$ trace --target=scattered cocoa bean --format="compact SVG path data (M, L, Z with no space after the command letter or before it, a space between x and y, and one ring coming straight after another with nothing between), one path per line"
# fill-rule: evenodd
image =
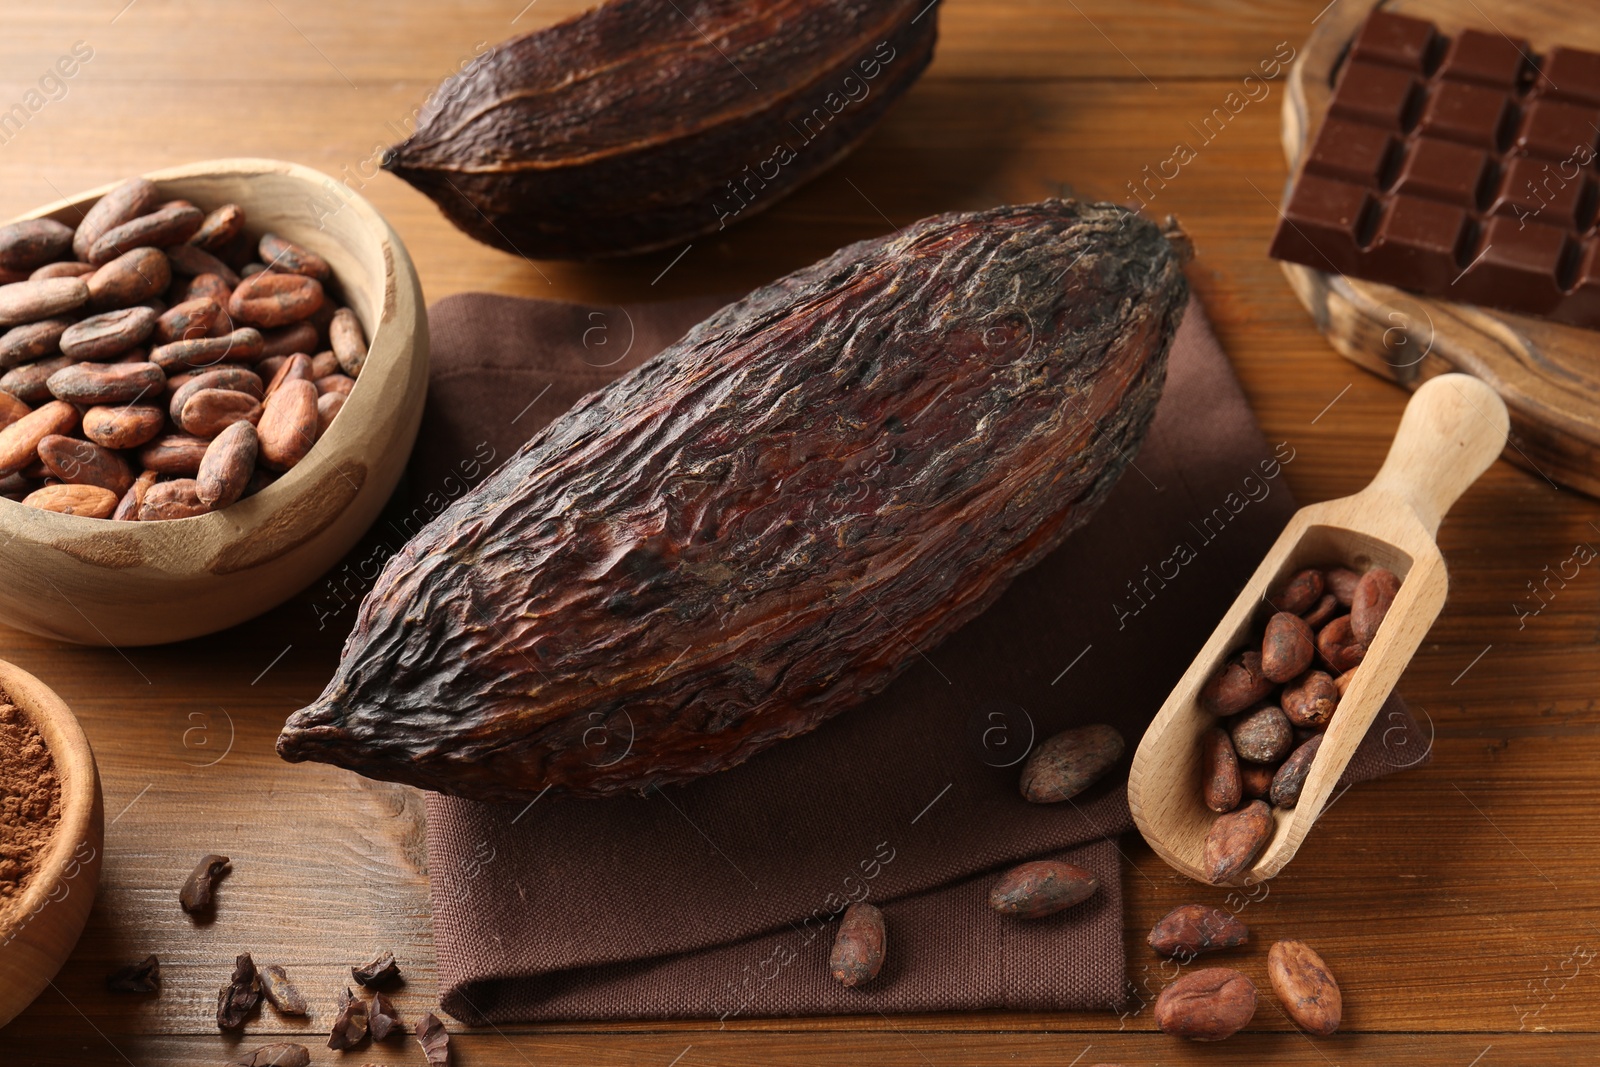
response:
M328 1042L328 1048L338 1051L353 1048L366 1038L368 1033L367 1004L346 988L341 993L336 1014Z
M1306 778L1325 735L1317 734L1296 748L1274 775L1270 792L1270 800L1275 807L1288 809L1296 806Z
M1268 602L1277 612L1286 612L1298 615L1314 606L1323 594L1325 581L1323 573L1313 567L1297 571L1280 589L1266 597Z
M1281 707L1290 722L1297 726L1319 728L1326 726L1336 711L1339 697L1338 690L1330 675L1320 670L1311 670L1286 685L1281 695Z
M1269 806L1261 800L1253 800L1237 811L1219 816L1213 823L1205 839L1203 863L1209 882L1219 884L1237 875L1248 867L1272 836L1276 825Z
M1001 876L991 888L988 899L990 907L1001 914L1026 919L1035 919L1054 914L1088 899L1098 889L1098 880L1092 872L1062 861L1045 860L1024 863L1013 868Z
M385 951L363 966L352 968L352 976L360 985L370 988L382 987L399 979L400 972L393 953Z
M1355 591L1360 579L1360 574L1348 568L1336 567L1325 571L1326 589L1334 594L1340 606L1349 609L1352 605Z
M846 909L831 949L829 960L830 972L834 979L844 985L852 988L872 980L879 974L885 958L886 942L885 922L881 911L870 903L858 902L852 904Z
M1266 624L1261 657L1261 669L1264 676L1274 683L1284 683L1302 673L1310 664L1316 651L1314 634L1310 625L1296 613L1280 612L1271 617Z
M304 997L287 976L285 968L279 964L270 964L258 970L262 992L266 1000L282 1014L292 1016L305 1016L309 1014L308 1004Z
M374 1041L384 1041L391 1032L404 1033L404 1027L397 1015L395 1007L389 997L380 992L375 992L370 1000L368 1025L370 1035Z
M1125 746L1124 738L1113 728L1103 723L1067 729L1052 736L1036 747L1024 764L1019 783L1022 796L1032 803L1053 803L1065 801L1085 791L1111 769L1122 756Z
M242 1029L248 1019L258 1009L261 998L260 984L252 958L249 953L237 955L235 969L228 983L221 987L218 994L216 1019L218 1027L225 1031Z
M1305 1031L1318 1036L1329 1036L1338 1029L1342 1016L1342 995L1338 985L1322 958L1302 940L1279 940L1269 950L1268 975L1274 992L1292 1020Z
M220 878L231 870L229 857L217 855L207 855L201 859L184 883L179 894L180 904L184 911L192 915L205 911L212 906L215 885Z
M1231 740L1227 732L1219 727L1212 726L1204 732L1201 743L1203 795L1207 807L1216 812L1223 813L1234 810L1242 798L1242 788L1237 757Z
M1157 952L1186 961L1205 953L1244 944L1248 941L1248 929L1235 915L1223 910L1197 903L1178 906L1156 923L1149 936L1148 943Z
M1335 618L1324 626L1317 636L1317 650L1334 673L1341 673L1358 665L1364 658L1367 647L1354 636L1351 616L1346 615Z
M414 1031L416 1039L421 1046L429 1067L447 1067L449 1060L449 1036L440 1020L429 1011L417 1023Z
M1234 748L1240 759L1259 764L1275 764L1287 755L1293 743L1292 725L1282 709L1270 703L1241 714L1231 725L1230 732Z
M1232 1035L1249 1023L1256 1007L1256 990L1251 980L1238 971L1227 968L1205 968L1187 973L1167 986L1158 997L1154 1011L1156 1024L1164 1033L1199 1041L1220 1041Z
M158 992L160 987L160 971L159 960L156 955L150 955L137 963L122 967L108 975L106 979L106 988L112 992L144 994Z
M1262 673L1260 653L1246 650L1232 658L1207 682L1200 695L1201 704L1206 710L1219 717L1237 713L1267 698L1273 690L1273 683Z
M1375 566L1367 571L1359 581L1352 597L1350 619L1352 631L1356 640L1363 646L1369 645L1377 633L1379 626L1390 609L1400 586L1400 580L1393 572L1385 568Z

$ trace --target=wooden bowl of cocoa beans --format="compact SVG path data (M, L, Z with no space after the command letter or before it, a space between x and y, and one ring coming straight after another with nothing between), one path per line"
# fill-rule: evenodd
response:
M118 646L163 643L214 632L258 615L293 596L336 563L372 523L400 479L420 423L428 370L425 310L414 267L399 237L369 203L340 182L302 165L263 159L228 159L193 164L122 181L39 209L0 228L0 566L11 579L0 587L0 622L77 643Z

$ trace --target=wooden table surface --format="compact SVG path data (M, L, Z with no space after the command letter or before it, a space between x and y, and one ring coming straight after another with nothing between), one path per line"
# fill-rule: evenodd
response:
M600 266L529 262L479 246L455 231L419 193L373 168L376 151L402 136L430 88L489 44L580 11L586 0L473 0L428 4L283 0L225 5L137 0L5 3L0 24L0 112L23 101L57 59L82 41L94 54L18 128L0 126L0 217L138 171L212 157L254 155L296 160L347 180L383 210L409 245L430 301L464 289L613 302L713 292L760 283L857 239L938 211L1063 194L1123 199L1186 143L1194 157L1160 184L1151 210L1177 213L1199 248L1191 272L1269 439L1295 448L1284 477L1303 503L1353 492L1376 470L1406 397L1333 355L1265 253L1285 172L1278 144L1281 82L1243 79L1300 44L1325 0L946 0L937 62L857 154L773 210L690 249ZM1238 905L1260 941L1296 935L1318 946L1341 979L1346 1029L1315 1043L1294 1031L1268 995L1248 1031L1219 1048L1183 1043L1153 1031L1149 1012L943 1015L661 1024L502 1026L458 1038L458 1064L991 1063L1550 1064L1600 1059L1600 827L1588 810L1600 796L1599 568L1573 562L1580 542L1600 543L1598 505L1501 461L1464 497L1440 531L1453 595L1401 685L1434 734L1432 765L1356 789L1336 802L1287 872ZM313 999L327 1003L349 964L390 946L411 978L398 1003L412 1019L437 997L418 792L315 765L283 765L271 745L284 716L316 694L330 674L352 613L319 620L316 588L252 623L207 639L152 649L82 649L0 629L0 654L42 677L77 711L100 760L107 808L106 863L98 902L78 950L37 1004L0 1035L5 1064L221 1064L236 1050L212 1023L215 992L237 950L287 963ZM1130 974L1149 1000L1163 980L1141 940L1157 916L1188 898L1221 899L1172 873L1134 837L1124 846ZM216 849L235 858L216 922L196 928L175 906L175 889L198 855ZM164 988L159 999L113 998L100 985L108 969L155 951L163 958ZM316 1042L318 1063L422 1063L414 1044L338 1057ZM246 1039L299 1032L268 1011ZM1262 951L1238 964L1265 986Z

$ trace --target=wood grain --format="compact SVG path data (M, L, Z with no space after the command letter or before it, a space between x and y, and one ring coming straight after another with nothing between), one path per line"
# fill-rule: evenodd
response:
M1075 190L1086 197L1131 199L1127 185L1192 140L1198 153L1150 204L1178 215L1199 248L1190 272L1268 438L1294 448L1283 476L1302 504L1357 492L1383 459L1406 396L1336 356L1265 253L1286 171L1279 143L1282 77L1205 143L1194 129L1280 41L1302 42L1324 0L1073 0L948 0L936 63L858 154L771 211L694 248L599 269L519 260L472 244L400 182L358 168L472 45L573 13L582 0L503 5L476 1L437 7L279 0L204 19L186 3L5 4L0 109L10 106L74 40L92 41L97 56L0 149L0 218L137 171L226 155L264 155L350 176L406 239L430 301L465 289L608 302L751 287L852 241L934 212ZM1221 1049L1185 1045L1150 1033L1149 1012L1003 1014L666 1024L555 1025L483 1032L462 1043L461 1064L625 1063L692 1064L1075 1062L1176 1063L1431 1064L1479 1065L1577 1063L1594 1056L1600 967L1579 963L1600 941L1588 918L1600 901L1600 826L1586 814L1599 801L1600 565L1564 566L1578 542L1600 542L1600 505L1499 462L1450 510L1437 542L1452 573L1451 596L1400 685L1434 735L1432 765L1353 789L1330 804L1294 861L1258 900L1195 886L1130 836L1123 880L1134 1009L1166 981L1143 939L1157 917L1190 899L1241 909L1258 947L1229 958L1263 981L1262 943L1287 935L1309 940L1336 970L1345 993L1347 1034L1316 1044L1296 1036L1266 1000L1252 1028ZM85 649L0 630L0 655L45 678L78 713L102 766L108 823L105 876L87 933L56 985L0 1037L9 1059L46 1064L216 1065L229 1057L211 1019L215 993L239 948L286 960L326 1017L343 968L392 947L409 977L400 1008L413 1017L437 998L417 795L322 767L282 765L270 747L283 718L322 690L352 617L326 583L229 632L164 649ZM177 886L200 854L219 848L235 860L214 925L196 928L176 906ZM171 962L167 990L155 1001L112 997L100 988L105 971L154 950ZM349 1062L420 1063L414 1047L361 1053ZM395 506L349 558L360 561L407 508ZM1193 647L1161 652L1190 659L1215 620L1197 620ZM295 1030L268 1014L250 1033Z

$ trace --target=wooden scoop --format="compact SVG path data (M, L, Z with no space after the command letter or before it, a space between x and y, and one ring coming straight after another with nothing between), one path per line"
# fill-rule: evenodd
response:
M1507 408L1492 388L1469 374L1444 374L1424 383L1410 400L1386 460L1369 487L1354 495L1301 508L1294 516L1163 705L1143 737L1131 767L1127 792L1135 822L1153 849L1174 868L1197 880L1208 881L1202 861L1204 839L1217 815L1203 804L1200 735L1218 720L1199 705L1199 691L1229 656L1252 642L1272 610L1264 598L1302 567L1342 565L1360 572L1378 564L1402 578L1401 588L1339 704L1294 808L1274 811L1275 830L1252 864L1228 882L1247 885L1271 878L1292 859L1375 717L1445 602L1449 577L1434 538L1442 516L1504 449L1508 426Z

